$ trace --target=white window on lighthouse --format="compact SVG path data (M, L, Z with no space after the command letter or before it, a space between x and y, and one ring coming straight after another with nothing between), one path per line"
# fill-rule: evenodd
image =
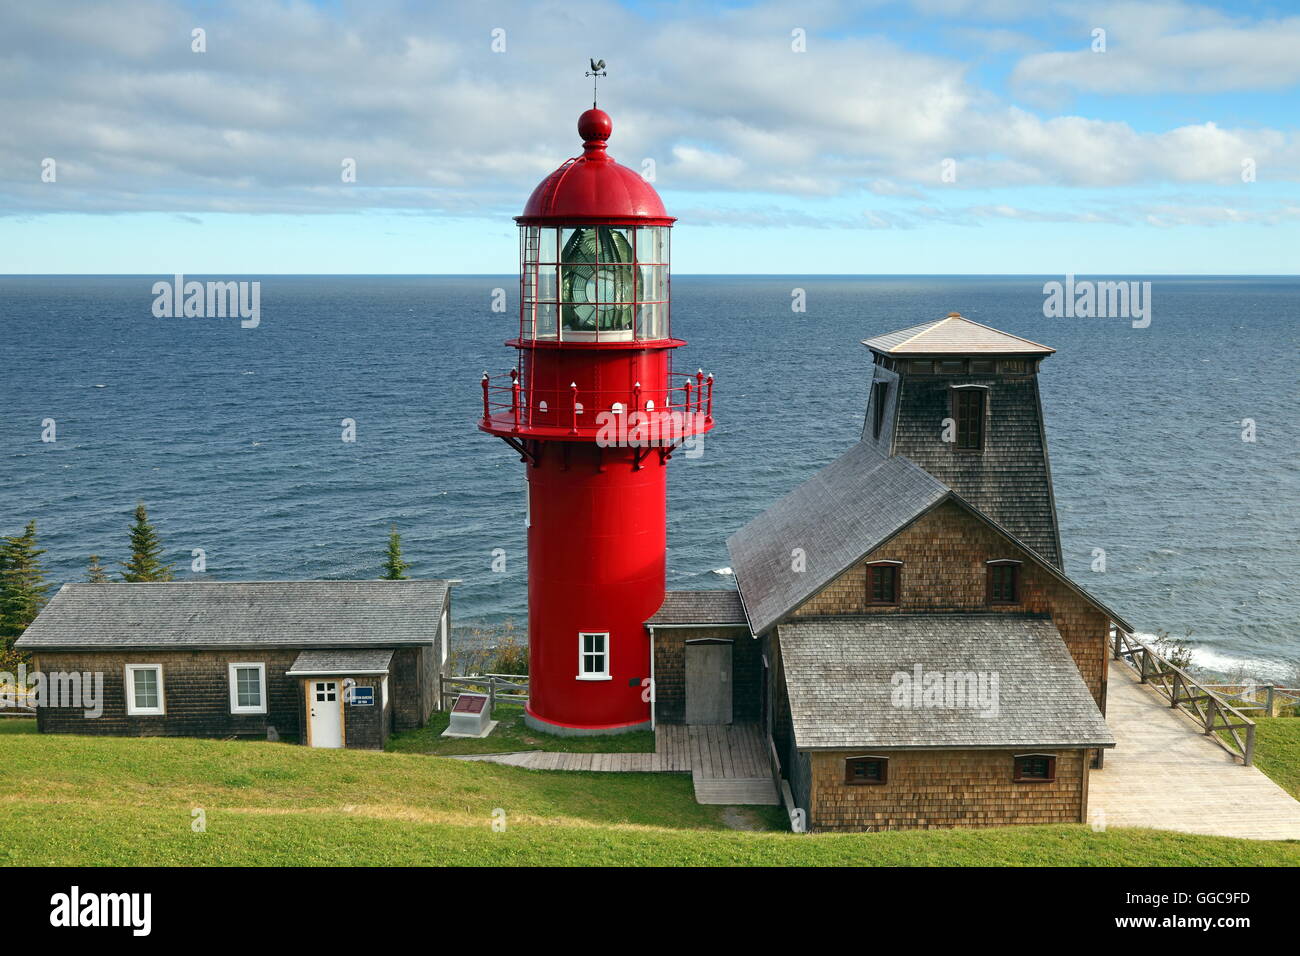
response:
M610 680L608 643L610 635L606 632L581 632L579 636L579 671L577 680Z

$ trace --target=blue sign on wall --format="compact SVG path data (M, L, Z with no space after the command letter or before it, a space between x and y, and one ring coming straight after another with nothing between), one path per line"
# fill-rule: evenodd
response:
M352 689L350 704L354 706L374 706L374 689L370 687L356 687Z

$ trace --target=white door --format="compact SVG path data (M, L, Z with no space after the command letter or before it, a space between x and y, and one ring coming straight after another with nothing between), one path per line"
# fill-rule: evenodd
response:
M310 739L312 747L333 748L343 747L342 724L342 708L340 698L338 681L308 681L308 700L310 716Z

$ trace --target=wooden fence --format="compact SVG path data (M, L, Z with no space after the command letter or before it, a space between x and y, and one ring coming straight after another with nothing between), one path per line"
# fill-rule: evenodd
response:
M30 718L36 715L32 699L33 695L25 689L21 690L16 690L11 686L0 688L0 718L7 717L23 717Z
M1254 682L1241 682L1233 684L1206 684L1205 687L1232 702L1242 711L1262 711L1265 717L1277 716L1279 707L1294 707L1300 703L1300 688L1290 688L1277 685Z
M1187 672L1169 662L1144 642L1118 628L1114 628L1112 649L1115 660L1125 662L1137 673L1142 683L1152 685L1169 701L1171 707L1179 708L1194 718L1204 729L1204 734L1233 754L1241 757L1246 767L1253 764L1256 724L1224 697L1193 679ZM1244 731L1244 739L1238 731Z
M463 691L475 693L486 693L489 698L489 709L494 708L497 700L524 702L528 700L529 683L526 675L483 674L451 677L440 676L439 698L441 710L449 707L449 700Z

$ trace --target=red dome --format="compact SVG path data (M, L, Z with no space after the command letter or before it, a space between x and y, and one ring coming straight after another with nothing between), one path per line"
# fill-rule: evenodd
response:
M584 141L583 155L567 161L537 186L526 203L523 215L515 218L520 224L533 225L598 222L619 224L667 225L676 220L668 215L654 188L638 173L614 161L606 152L606 142L612 131L612 120L603 110L591 109L582 114L578 122L578 130Z

